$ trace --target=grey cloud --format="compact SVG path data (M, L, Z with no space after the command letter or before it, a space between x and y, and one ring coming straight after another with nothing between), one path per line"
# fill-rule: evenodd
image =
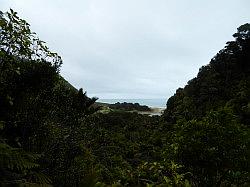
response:
M218 51L223 48L226 42L233 39L231 36L239 25L250 21L249 0L223 0L219 1L215 0L208 1L192 0L188 1L182 0L171 1L165 0L82 0L65 1L61 0L27 0L23 1L17 0L0 0L0 8L4 11L11 7L30 23L32 28L42 40L46 41L48 46L54 51L58 52L65 59L61 71L64 77L77 88L82 87L87 90L89 95L104 98L167 98L179 87L183 87L187 81L195 76L201 66L207 64Z

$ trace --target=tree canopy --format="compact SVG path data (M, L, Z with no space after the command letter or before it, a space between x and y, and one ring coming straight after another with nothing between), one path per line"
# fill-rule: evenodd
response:
M249 174L250 120L250 24L241 25L234 35L235 41L227 42L226 46L213 57L208 65L201 67L197 76L193 79L183 88L177 89L175 94L167 102L167 107L162 116L151 116L139 114L131 110L149 110L148 107L137 104L116 104L112 110L105 112L95 102L98 98L89 98L82 88L77 90L60 75L62 60L58 54L50 51L48 47L30 29L30 25L24 20L18 17L16 12L12 10L6 13L0 12L0 180L1 186L80 186L87 187L132 186L162 187L166 186L250 186Z

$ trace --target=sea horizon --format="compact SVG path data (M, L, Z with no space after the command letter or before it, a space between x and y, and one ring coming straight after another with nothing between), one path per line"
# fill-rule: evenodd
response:
M98 102L102 102L104 103L113 104L118 102L123 103L123 102L132 103L139 103L141 105L145 105L152 108L166 108L167 99L163 98L149 99L142 99L144 98L138 99L125 99L119 98L121 99L98 99L97 103Z

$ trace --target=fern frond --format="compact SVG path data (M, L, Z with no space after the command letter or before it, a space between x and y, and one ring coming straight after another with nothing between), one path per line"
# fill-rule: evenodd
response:
M39 167L39 164L35 163L35 162L39 157L39 155L28 153L24 151L21 149L13 148L7 144L5 143L0 143L0 164L1 168L11 170L17 170L22 173L25 173L25 170L29 170L30 169Z

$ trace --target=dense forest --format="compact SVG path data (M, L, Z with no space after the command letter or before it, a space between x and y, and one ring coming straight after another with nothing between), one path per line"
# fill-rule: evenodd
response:
M116 102L118 103L110 104L108 106L109 108L114 109L129 111L148 111L152 110L147 106L145 105L141 105L138 103L132 103L122 102L124 103Z
M102 112L101 108L95 106L96 98L89 98L82 89L78 90L69 84L60 74L62 59L57 53L51 52L45 44L30 29L30 25L24 20L18 17L16 12L12 10L6 13L0 12L0 186L81 186L85 187L126 186L186 186L250 186L250 154L250 134L249 130L250 120L250 24L241 25L233 36L235 40L226 43L225 47L214 56L208 65L201 67L197 76L188 82L184 88L177 89L175 95L169 98L166 104L166 109L162 116L151 116L119 110Z

